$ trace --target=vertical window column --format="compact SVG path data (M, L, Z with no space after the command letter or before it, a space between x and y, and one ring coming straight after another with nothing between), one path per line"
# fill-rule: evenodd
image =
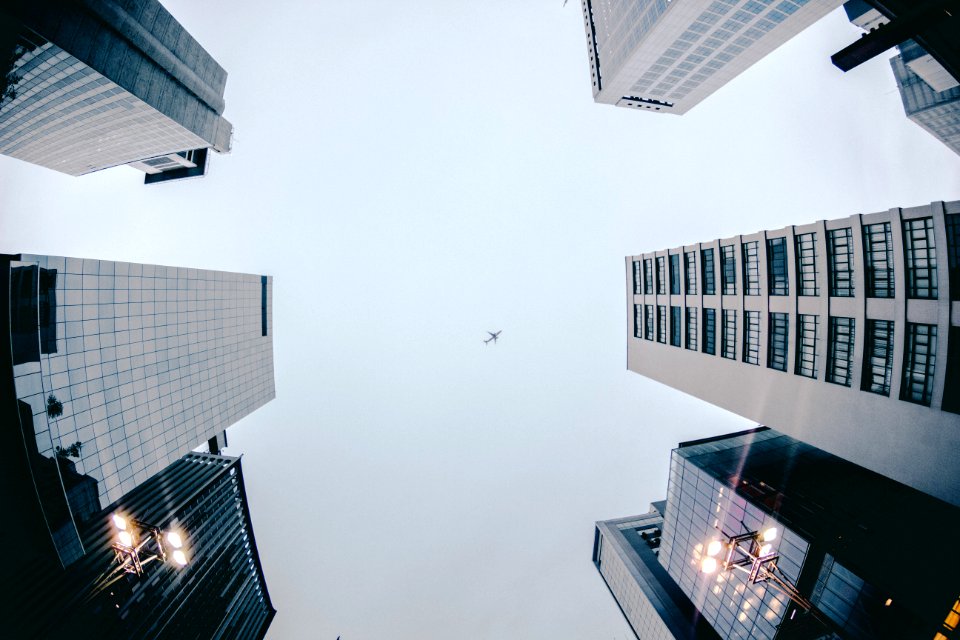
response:
M891 298L895 296L895 288L893 250L891 227L889 222L863 226L864 245L865 277L868 297L885 298Z
M818 375L817 360L817 352L819 337L819 319L818 315L800 314L798 318L798 341L795 374L815 379Z
M722 274L722 293L725 295L736 295L736 273L735 250L733 245L721 246L721 254L720 258Z
M795 243L798 280L798 295L803 296L819 296L816 260L817 256L816 245L816 234L812 233L798 234L795 238Z
M855 334L855 322L853 318L845 317L829 317L829 344L828 361L826 381L845 386L851 386L852 375L851 365Z
M944 216L947 242L949 277L950 300L955 301L960 300L960 214L948 214Z
M634 334L633 334L635 338L642 338L642 305L634 304Z
M657 305L657 312L658 316L657 321L657 342L666 344L666 334L667 330L666 326L667 322L666 313L666 307L662 305Z
M758 250L758 241L742 243L743 272L744 286L744 294L750 296L756 296L760 295L759 271Z
M653 310L653 305L644 305L645 328L644 339L653 341L654 337L654 323L655 325Z
M893 353L894 323L891 321L868 319L866 325L864 363L861 389L873 393L889 396L891 383Z
M671 325L670 334L670 344L677 347L681 346L681 308L678 306L670 306L670 321Z
M696 256L696 252L691 252L684 253L685 273L685 291L686 295L697 295L697 279Z
M723 334L722 332L721 354L723 358L736 359L736 335L737 333L736 310L728 309L723 309L722 312Z
M715 337L716 331L716 313L715 309L709 308L704 308L703 337L703 354L716 355L716 341Z
M679 262L680 258L679 254L670 254L669 259L670 295L679 295L681 292L680 278L681 280L680 267Z
M701 250L703 283L703 295L715 295L716 291L715 283L714 260L714 250L711 248Z
M686 315L686 339L685 343L686 349L696 351L698 348L698 324L697 307L687 307L685 311Z
M643 289L642 266L642 262L635 260L633 263L633 292L636 296L642 294Z
M789 290L786 245L786 238L772 238L767 240L767 261L768 287L769 295L774 296L785 296L789 294Z
M745 311L744 332L744 343L743 362L750 364L759 365L759 344L760 322L760 312L756 311Z
M853 251L852 232L849 228L828 231L828 271L830 286L830 295L837 297L852 297L854 293L853 268Z
M767 361L768 368L775 369L781 371L786 371L788 345L789 317L788 313L770 313L769 318L769 331Z
M904 360L904 370L900 396L902 400L929 406L931 402L932 397L937 345L937 325L907 323L906 340L906 348Z
M649 295L653 294L653 282L652 263L652 259L647 258L643 260L643 263L644 294Z
M660 256L656 258L656 293L663 296L666 292L665 283L665 261L664 257Z
M909 298L924 299L936 299L938 295L937 266L932 217L909 220L904 220L903 225L906 274L907 282L907 294Z

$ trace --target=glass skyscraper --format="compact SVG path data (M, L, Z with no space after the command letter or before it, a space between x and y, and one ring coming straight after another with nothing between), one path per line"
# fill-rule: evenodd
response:
M120 4L66 0L14 0L0 10L0 153L75 176L126 163L147 173L147 182L203 175L209 150L229 152L233 127L223 118L226 72L156 0L137 0Z
M20 432L46 525L63 566L72 563L86 552L79 531L101 507L115 501L190 451L221 435L226 428L275 397L272 336L272 278L267 276L52 256L14 255L0 261L4 294L0 302L9 318L6 363L0 370L6 424Z

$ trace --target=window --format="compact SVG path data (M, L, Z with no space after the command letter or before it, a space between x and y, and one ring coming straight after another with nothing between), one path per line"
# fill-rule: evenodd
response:
M715 339L716 325L716 318L715 310L710 308L704 308L703 337L703 352L710 355L716 355L716 343Z
M684 254L685 270L685 293L688 295L695 295L697 292L697 280L696 257L696 252L687 252Z
M767 240L767 262L769 295L774 296L785 296L789 294L786 246L786 238L775 238Z
M634 338L641 338L642 324L643 321L642 316L642 305L636 304L634 306Z
M716 291L715 284L714 261L714 250L711 248L701 250L702 263L703 285L703 295L715 295Z
M890 321L868 319L866 326L866 338L863 373L861 389L873 393L889 396L891 383L893 351L894 323Z
M744 343L743 362L750 364L759 364L759 344L760 322L760 312L756 311L745 311L744 334Z
M942 410L960 414L960 326L951 326L949 330L948 339L947 365L943 391Z
M863 226L864 244L865 274L867 293L867 297L886 298L891 298L895 296L894 287L894 271L892 237L890 222L875 224Z
M644 290L644 294L647 295L653 294L652 260L653 259L648 258L643 261Z
M267 276L261 276L261 312L262 336L268 336L267 305Z
M854 319L846 317L829 317L829 348L827 373L826 378L828 382L846 386L851 386L851 365L854 342Z
M945 216L945 225L947 240L948 262L950 286L950 299L955 301L960 299L960 214L949 214Z
M664 257L661 256L656 258L656 275L657 281L656 292L659 296L665 294L665 274Z
M687 307L685 311L686 315L686 339L685 343L686 349L696 351L698 348L698 318L697 313L698 309L695 307Z
M758 243L757 241L743 243L742 247L744 290L744 294L752 296L760 294L758 253Z
M633 293L636 295L642 294L643 288L642 267L642 263L639 261L633 261Z
M662 305L658 305L657 308L658 315L657 322L657 342L666 343L666 307Z
M795 236L797 269L798 275L798 293L802 296L819 296L819 288L817 280L816 251L816 233L808 233Z
M671 254L669 257L670 294L673 295L678 295L681 293L680 278L681 278L679 261L680 257L679 254Z
M904 220L903 226L905 253L905 262L907 282L907 294L909 298L934 299L938 297L937 268L932 217L911 220Z
M937 344L937 325L907 323L906 348L903 376L900 398L903 400L929 406L932 399L933 383Z
M645 329L644 338L647 340L654 340L654 324L653 305L644 305Z
M795 374L811 378L816 378L818 374L817 361L817 352L819 336L819 319L818 315L800 314L798 318L798 341Z
M670 313L671 328L670 333L670 344L677 347L681 346L681 308L677 306L670 306Z
M770 313L769 318L769 335L767 359L767 367L781 371L786 371L788 345L789 315L786 313Z
M722 293L725 295L736 295L736 278L735 251L733 245L721 247L721 260L722 280L723 288Z
M851 297L855 294L852 274L853 262L853 253L852 232L849 228L828 231L828 269L830 285L830 295L837 297Z
M725 358L732 359L736 359L736 310L724 309L722 313L723 330L721 347L722 351L721 355Z

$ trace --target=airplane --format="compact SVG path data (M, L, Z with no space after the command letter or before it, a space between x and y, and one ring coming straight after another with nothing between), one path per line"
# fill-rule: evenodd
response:
M502 330L495 332L487 332L491 337L483 341L486 344L491 343L489 342L493 341L495 345Z

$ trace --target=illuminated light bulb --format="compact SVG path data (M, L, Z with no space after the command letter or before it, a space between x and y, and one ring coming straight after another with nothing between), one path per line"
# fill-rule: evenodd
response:
M719 540L713 540L708 544L707 551L708 556L715 556L721 551L722 545Z
M708 558L704 558L701 564L701 571L704 573L710 574L716 571L717 567L717 562L715 558L711 557L706 557Z
M885 607L889 607L892 603L892 599L890 598L888 598L885 602Z
M183 545L182 538L178 533L171 531L166 534L166 538L170 545L176 549L180 549Z
M133 547L133 537L130 532L123 530L118 533L118 538L121 545L128 547Z
M127 525L125 518L124 518L118 514L113 514L112 517L113 524L121 531L126 529Z
M760 549L759 554L761 557L770 554L770 553L772 549L772 545L768 543L763 545L762 545Z
M172 557L174 562L179 565L183 566L187 564L187 559L183 551L178 549L173 552Z
M767 530L763 532L762 538L764 542L771 542L777 538L778 532L777 528L772 527L767 529Z

